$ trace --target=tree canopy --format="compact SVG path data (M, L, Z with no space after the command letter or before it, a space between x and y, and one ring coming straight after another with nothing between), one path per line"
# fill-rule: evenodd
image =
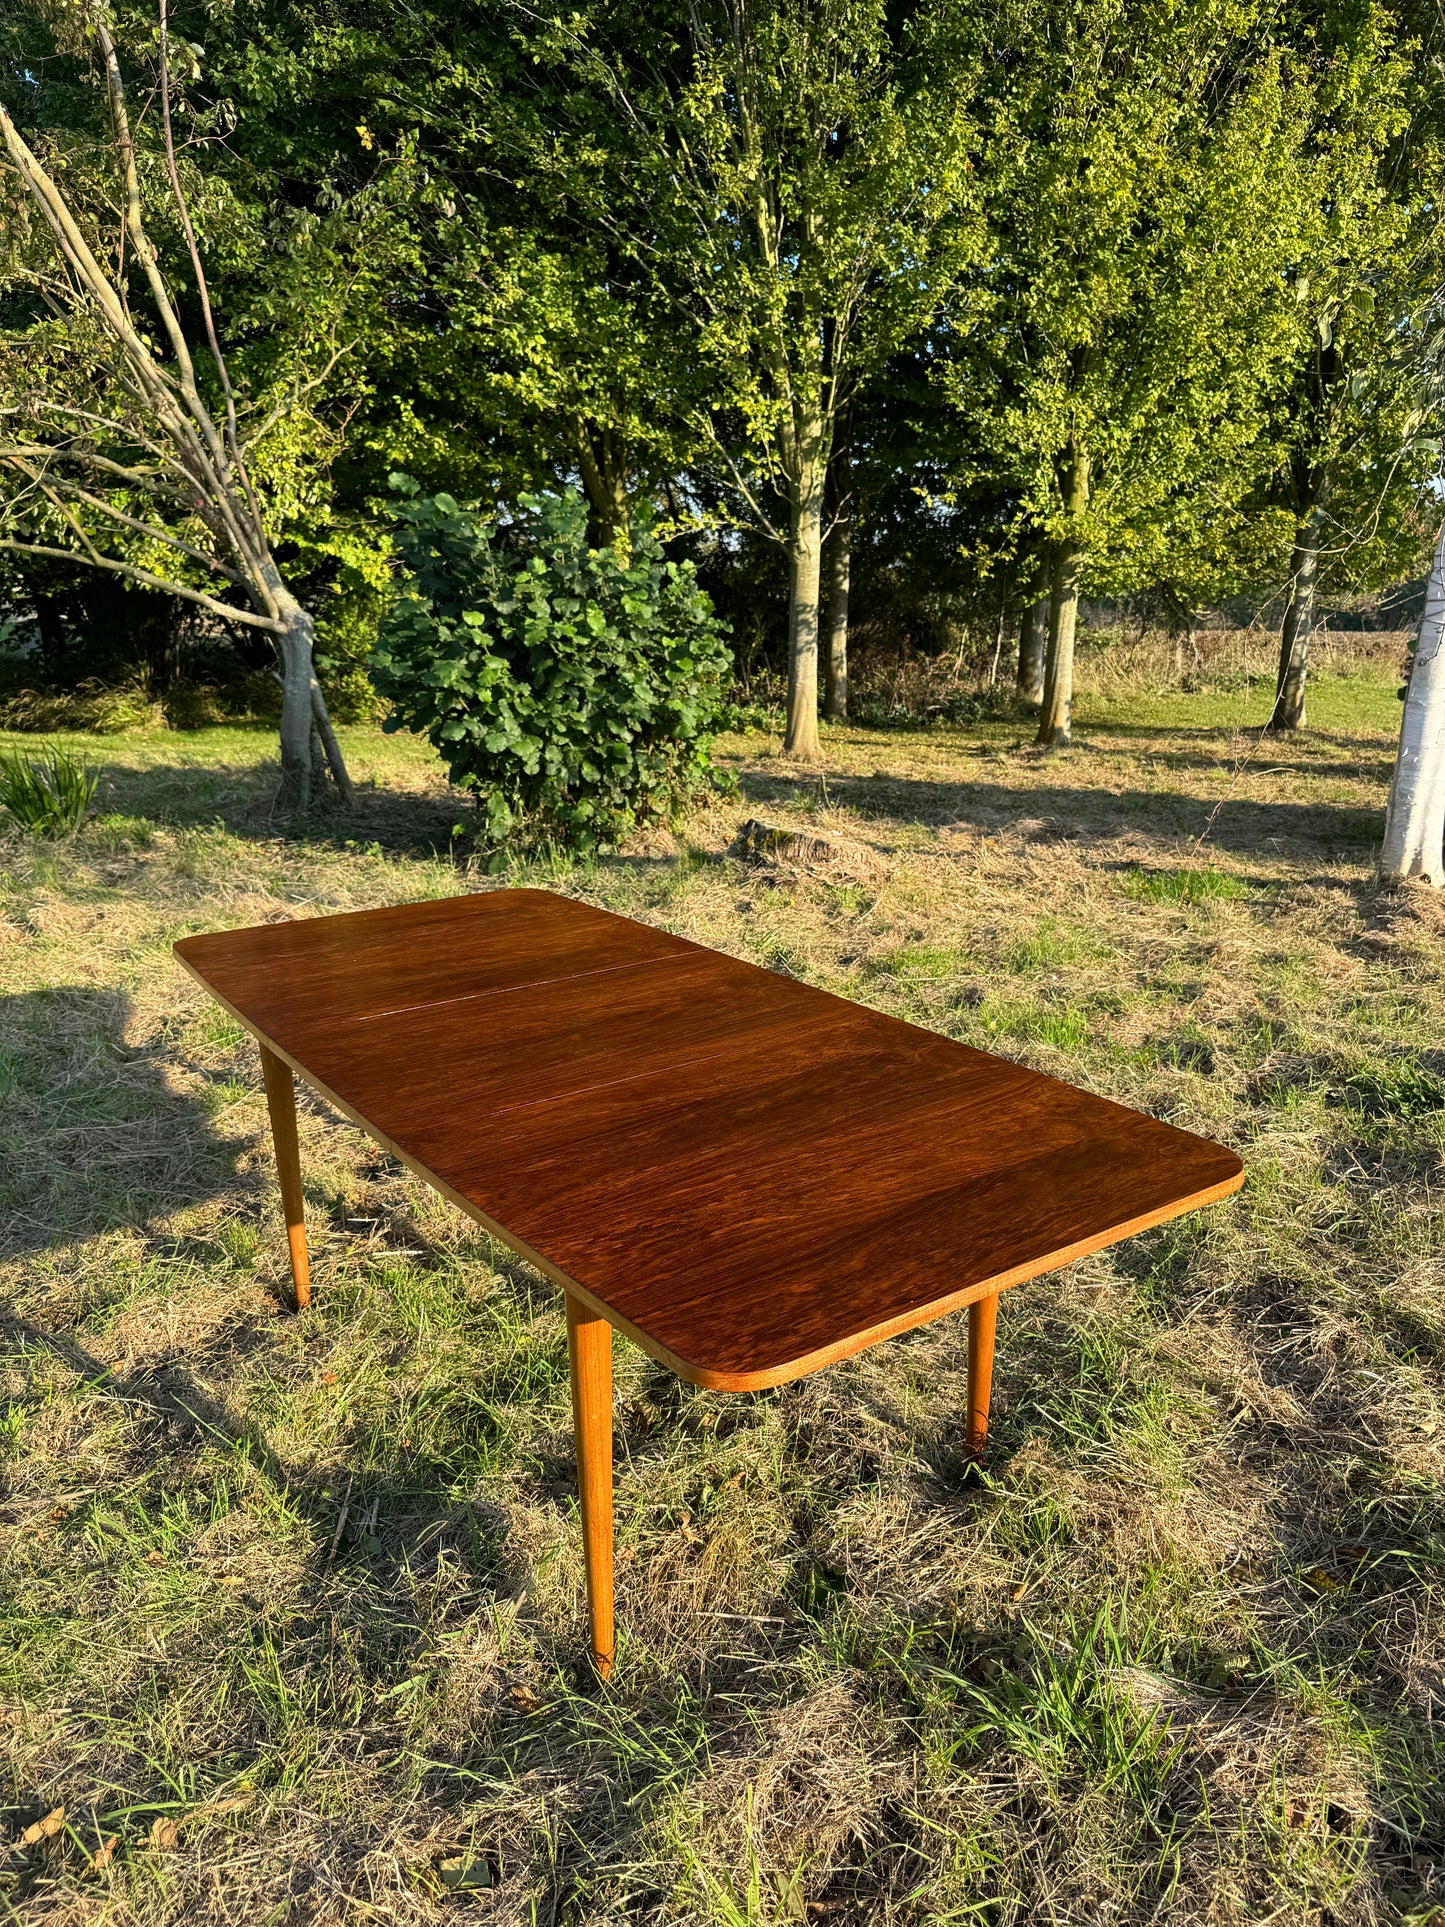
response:
M384 478L394 469L505 514L530 494L581 490L591 545L625 555L639 513L699 569L731 616L735 650L768 652L789 675L788 749L817 754L818 659L839 625L827 606L855 553L853 618L926 631L925 608L953 598L1003 619L1043 595L1052 601L1043 740L1069 735L1069 644L1079 595L1144 594L1177 616L1237 592L1286 607L1280 717L1286 727L1321 582L1380 582L1417 559L1435 452L1402 427L1411 407L1400 337L1438 260L1441 157L1435 21L1407 0L1205 0L1189 8L1132 0L1062 10L1033 1L709 0L683 13L648 0L594 0L555 18L527 9L250 0L216 11L182 0L168 12L175 167L186 216L168 189L154 0L124 0L106 12L21 0L0 31L0 102L62 190L98 224L116 204L112 111L94 33L105 26L135 108L134 150L158 268L185 330L204 333L191 241L234 385L263 424L247 455L288 578L315 619L323 681L360 675L395 565ZM0 279L0 407L104 405L107 376L85 324L44 285L46 238L11 169ZM210 568L172 548L165 565L109 507L71 503L70 531L2 564L12 600L50 595L107 517L108 553L187 598ZM4 512L55 532L57 512L11 464Z

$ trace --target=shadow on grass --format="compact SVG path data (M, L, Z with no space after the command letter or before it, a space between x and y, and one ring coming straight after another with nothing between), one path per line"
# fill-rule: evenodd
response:
M108 761L103 743L86 742L86 760L101 773L100 806L106 810L178 828L222 827L233 835L262 839L282 838L336 849L374 844L390 853L428 857L449 855L457 845L455 826L470 823L476 811L468 798L444 789L401 789L364 777L357 782L355 807L343 808L328 788L306 814L283 814L274 807L279 768L259 746L256 761L131 763L120 754Z
M71 985L35 990L0 999L0 1258L55 1248L122 1227L145 1232L151 1218L210 1199L240 1183L236 1168L239 1147L216 1138L203 1101L168 1088L160 1056L124 1041L131 1000L120 990Z
M1283 757L1294 782L1364 782L1381 786L1381 809L1293 800L1266 803L1230 796L1211 833L1215 846L1244 854L1361 848L1377 838L1392 755L1378 740L1325 729L1277 744L1254 729L1108 721L1086 726L1075 750L1021 769L1018 786L967 780L968 762L999 753L999 731L949 733L941 744L961 761L958 779L826 771L827 797L869 818L964 824L987 829L1026 823L1037 839L1109 839L1130 831L1168 844L1197 836L1218 799L1112 786L1115 763L1158 743L1155 764L1163 772L1209 769L1232 772L1241 745L1254 775ZM356 807L343 810L328 794L306 815L283 816L274 810L277 771L269 732L256 731L254 754L247 740L218 743L212 760L198 741L196 760L147 761L102 740L86 739L86 759L101 771L104 807L179 828L218 826L237 836L446 859L470 846L455 831L476 819L472 801L439 781L405 788L367 773L359 751ZM740 807L820 800L819 774L750 764L741 774ZM838 742L854 750L908 750L918 731L854 726L839 731ZM1315 746L1345 760L1309 757ZM1008 747L1024 748L1026 733Z
M447 1555L461 1566L479 1605L518 1594L528 1575L506 1552L504 1527L488 1516L488 1507L449 1496L444 1469L420 1457L402 1478L374 1465L363 1430L350 1441L340 1468L299 1467L275 1452L266 1428L251 1416L240 1416L194 1373L187 1358L171 1356L132 1371L119 1370L89 1351L73 1332L57 1331L0 1307L0 1349L19 1362L50 1358L77 1376L66 1397L99 1401L127 1415L135 1427L128 1456L137 1475L164 1463L167 1487L195 1477L193 1455L210 1447L263 1477L297 1522L310 1525L314 1548L300 1596L313 1599L327 1591L332 1576L342 1587L329 1601L334 1612L350 1588L369 1581L384 1588L415 1572L418 1554ZM232 1358L262 1349L275 1334L263 1323L235 1323L225 1335ZM311 1624L309 1611L301 1614L297 1629L304 1634ZM12 1409L29 1403L24 1390L9 1401ZM208 1354L213 1364L219 1337L213 1332ZM83 1530L85 1519L78 1512L70 1524Z
M1035 843L1109 844L1126 835L1152 839L1164 851L1174 852L1200 835L1219 799L1203 799L1172 792L1043 784L1025 789L996 783L939 781L880 773L868 777L828 776L828 797L870 823L922 823L931 826L1020 833ZM1210 830L1210 845L1239 855L1257 857L1340 855L1355 862L1380 840L1384 808L1226 797ZM774 807L818 799L817 777L750 770L740 779L748 803Z

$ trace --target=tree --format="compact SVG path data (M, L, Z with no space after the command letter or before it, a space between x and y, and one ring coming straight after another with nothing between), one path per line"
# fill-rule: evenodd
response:
M1437 887L1445 882L1445 677L1445 531L1437 536L1427 582L1426 599L1406 686L1396 764L1392 775L1378 874L1387 887L1416 877ZM1427 256L1419 262L1425 293L1399 327L1395 370L1405 378L1412 406L1405 419L1400 458L1414 457L1431 474L1437 515L1441 453L1438 425L1445 410L1445 287L1431 281Z
M818 759L818 656L826 481L839 419L860 382L927 321L973 243L972 229L959 214L968 186L968 75L957 60L953 0L928 0L899 26L882 0L700 0L679 38L669 10L606 4L554 48L576 75L574 94L607 104L608 134L594 110L588 132L609 146L604 188L592 206L620 253L631 253L687 320L692 354L711 379L713 393L694 407L693 420L744 517L786 546L789 568L787 754Z
M851 456L845 430L836 437L831 453L825 510L831 531L825 544L824 681L823 714L830 721L845 721L848 716L848 646L851 582L852 540L856 509Z
M963 413L991 423L986 446L1018 490L1021 523L1049 543L1050 617L1039 743L1070 741L1076 608L1083 588L1117 593L1178 573L1179 556L1217 538L1208 532L1233 516L1271 457L1262 440L1270 398L1297 347L1302 325L1285 276L1308 239L1316 197L1311 145L1321 131L1317 75L1291 65L1273 0L1176 8L1149 0L1115 0L1073 13L1020 0L999 16L1010 54L991 68L982 174L993 241L943 379Z
M0 547L14 554L75 562L178 596L221 621L270 634L281 660L281 806L306 807L320 750L344 801L353 791L314 668L314 620L282 579L266 497L267 470L283 467L306 388L320 384L336 357L259 409L237 390L222 348L177 143L165 0L161 2L156 79L162 151L142 150L136 140L119 53L103 16L86 14L79 29L103 70L110 126L101 166L44 164L1 104L0 123L14 213L2 265L11 304L28 295L31 306L0 340L0 462L13 481L0 514ZM180 293L163 269L147 204L158 202L181 237L190 279L183 298L198 318L210 365L197 360Z
M1416 877L1436 887L1445 882L1445 533L1443 529L1434 550L1424 611L1407 684L1397 758L1389 794L1379 876L1388 885Z
M1400 317L1421 269L1421 255L1435 249L1441 176L1433 143L1411 139L1422 87L1411 57L1422 50L1405 36L1405 22L1380 11L1346 6L1326 15L1317 43L1326 55L1317 114L1328 137L1320 142L1313 169L1314 215L1289 275L1305 327L1298 355L1278 399L1273 433L1278 459L1265 499L1289 513L1292 533L1275 698L1268 728L1278 734L1304 725L1310 642L1321 579L1334 560L1349 556L1357 580L1363 572L1362 535L1367 522L1378 540L1393 511L1416 492L1421 478L1399 456L1406 387L1399 349ZM1385 580L1408 554L1407 546L1385 545Z

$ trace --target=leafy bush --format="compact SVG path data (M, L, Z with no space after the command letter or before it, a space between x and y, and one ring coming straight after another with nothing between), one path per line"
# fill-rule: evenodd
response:
M523 499L516 519L504 525L444 494L422 497L409 477L393 476L393 486L407 499L394 511L401 559L409 573L383 623L371 674L392 707L386 727L423 729L441 754L454 783L476 790L485 807L487 841L498 846L517 834L551 834L584 850L605 846L715 780L710 759L711 740L726 716L724 693L731 666L722 628L689 563L666 562L647 520L639 517L629 558L587 547L585 506L576 495Z
M17 751L0 754L0 804L20 827L37 835L60 836L75 832L94 798L99 774L59 746L50 746L36 754L26 756Z

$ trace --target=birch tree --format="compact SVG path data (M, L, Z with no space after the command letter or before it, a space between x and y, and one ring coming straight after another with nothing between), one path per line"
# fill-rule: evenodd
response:
M250 406L231 380L178 157L167 15L162 0L152 118L160 120L160 149L139 147L118 49L100 12L81 15L77 45L94 53L104 79L110 135L98 176L48 163L0 104L1 175L9 204L0 273L13 298L29 300L29 319L0 338L0 469L8 483L0 509L0 549L106 571L191 602L221 623L264 631L276 644L282 688L280 808L306 808L316 771L327 767L343 801L354 793L314 669L314 619L287 585L275 555L275 536L256 470L257 451L286 427L337 357L266 407ZM157 207L180 237L187 274L180 282L166 272L153 237ZM200 348L186 315L198 317Z
M1445 533L1443 529L1434 550L1427 588L1426 602L1407 685L1396 764L1389 793L1379 872L1382 882L1393 885L1415 877L1437 887L1445 882Z

